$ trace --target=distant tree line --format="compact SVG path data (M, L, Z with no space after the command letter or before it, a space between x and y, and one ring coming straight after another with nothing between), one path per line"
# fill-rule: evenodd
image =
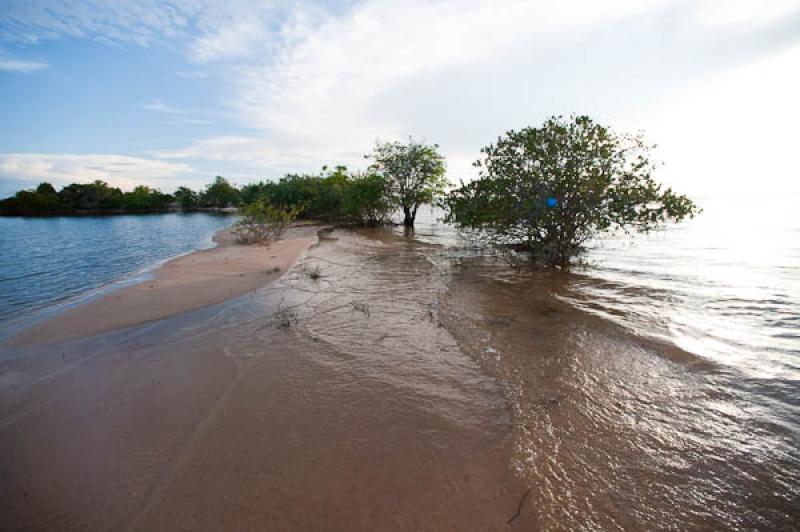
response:
M371 163L365 172L352 172L344 166L324 167L319 174L289 174L277 181L261 181L238 188L219 175L202 192L181 186L171 195L142 185L129 192L124 192L100 180L86 184L72 184L57 191L50 183L42 183L36 189L17 192L14 197L0 201L0 216L37 216L136 213L153 213L177 210L189 211L233 207L257 203L268 204L274 208L294 211L298 217L329 222L374 225L388 222L396 211L403 211L405 225L413 226L419 206L432 203L444 192L446 185L444 159L437 151L438 146L416 142L410 139L408 143L378 143L369 158Z
M354 172L340 165L330 169L325 166L320 174L290 174L275 182L259 182L242 187L241 196L243 204L262 202L276 208L296 211L299 218L367 225L375 225L390 222L397 211L403 213L403 225L413 227L419 207L426 204L434 204L444 193L447 187L444 159L438 152L438 145L426 144L409 139L407 143L396 142L376 143L372 153L366 156L371 162L366 171Z
M651 158L652 146L646 144L641 135L618 134L585 116L550 117L542 126L508 132L481 150L483 157L474 164L479 170L479 178L448 190L444 158L439 154L437 145L410 141L377 143L368 158L371 162L366 171L352 172L344 166L326 167L318 174L290 174L278 180L253 183L237 188L219 176L200 193L183 186L170 195L142 186L125 193L102 182L69 185L58 192L48 183L42 183L37 189L20 191L13 197L0 202L0 215L38 215L161 212L173 209L194 210L244 206L239 227L243 240L257 241L271 234L266 226L296 217L330 222L372 225L390 222L396 213L402 213L403 225L413 228L420 205L437 204L446 211L446 220L474 238L503 251L522 253L533 262L565 269L595 235L609 231L649 231L669 222L694 216L699 210L687 197L662 188L651 176L657 165Z
M59 192L49 183L43 182L35 189L18 191L13 197L0 201L0 215L5 216L99 215L104 214L147 213L157 213L180 209L187 211L214 208L222 208L239 205L241 201L240 191L221 177L217 177L203 192L195 192L185 187L181 187L173 194L166 194L146 186L138 186L129 192L123 192L101 180L85 184L76 183L63 187Z

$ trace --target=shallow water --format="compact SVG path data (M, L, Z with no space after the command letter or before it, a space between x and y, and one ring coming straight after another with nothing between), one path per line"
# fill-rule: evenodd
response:
M531 506L533 523L545 529L750 529L793 530L800 519L800 353L797 340L800 329L800 222L791 215L791 197L757 210L748 201L731 199L705 203L706 212L697 220L648 236L631 239L611 237L595 243L585 264L569 274L514 271L504 261L483 255L445 226L430 220L417 237L442 246L441 255L433 259L449 266L452 277L442 304L444 320L462 345L500 383L513 410L516 469L532 485Z
M174 214L34 218L0 217L0 309L0 324L28 319L38 310L71 301L114 283L135 280L136 273L170 257L211 246L213 233L233 223L231 217L204 213Z
M613 529L794 529L800 500L800 443L793 413L749 389L750 384L713 365L699 364L691 358L680 360L672 347L642 340L622 328L578 310L560 300L559 295L570 292L570 279L559 276L521 276L512 280L492 274L490 267L472 264L457 271L445 304L447 322L465 347L501 382L514 409L515 467L534 487L531 499L534 522L542 528L572 530ZM780 392L784 385L761 384L761 388Z

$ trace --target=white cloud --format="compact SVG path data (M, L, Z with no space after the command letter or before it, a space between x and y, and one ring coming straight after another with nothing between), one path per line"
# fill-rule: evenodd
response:
M737 2L735 16L722 17L724 2L636 1L593 2L570 0L560 2L408 1L371 0L339 16L320 19L318 12L297 7L283 24L281 47L271 54L236 64L231 78L236 95L231 104L243 126L261 131L260 136L230 145L227 137L198 141L186 150L192 157L244 162L265 167L294 162L305 167L338 162L357 165L376 138L403 138L410 134L443 145L453 179L473 174L470 164L478 155L479 148L507 129L538 123L548 114L585 112L613 125L624 126L642 115L658 115L657 108L674 93L693 89L713 80L720 72L776 45L768 30L800 9L798 2L785 2L767 7L760 4ZM246 56L244 42L259 32L252 30L222 47L233 56ZM753 25L742 24L751 17Z
M66 0L32 1L28 0L4 0L0 16L0 35L4 40L29 43L66 37L87 38L106 41L125 42L146 45L158 38L178 36L184 32L189 18L196 15L201 4L193 1L164 2L157 0L120 0L113 2L102 0L85 0L81 2Z
M176 74L178 77L192 79L204 79L209 77L209 73L202 71L178 71Z
M0 155L0 177L28 181L35 185L43 180L59 185L64 185L74 182L87 182L100 179L129 191L136 185L145 184L169 191L186 181L195 172L190 165L182 162L170 162L154 159L112 154L53 154L31 153L8 153Z
M16 72L23 73L29 73L47 68L49 66L47 62L36 60L31 60L19 59L10 57L2 51L0 51L0 71Z
M179 38L191 41L189 48L194 59L201 62L244 56L260 47L265 37L292 3L286 0L171 0L167 2L160 0L83 0L79 2L67 0L5 0L0 11L0 39L30 44L69 37L148 46L155 42Z
M188 112L166 104L160 100L151 100L151 101L141 104L141 107L146 110L164 113L167 114L185 114Z
M777 55L800 37L799 0L756 2L745 0L618 0L506 1L474 0L370 0L340 3L338 11L312 3L247 0L174 0L168 3L152 0L24 2L9 0L0 14L0 38L31 42L67 36L147 44L162 38L180 38L188 61L203 64L202 72L189 69L176 73L182 77L206 77L222 84L229 109L245 132L199 139L182 149L155 154L164 160L203 161L242 170L316 169L324 163L359 165L375 139L403 138L410 134L441 145L454 178L470 175L480 147L508 129L538 124L549 114L587 113L613 126L625 128L633 124L652 131L654 141L663 141L668 167L687 168L699 159L693 144L679 142L682 127L707 108L715 109L712 121L695 130L733 143L724 114L738 115L744 124L766 126L757 109L767 103L774 114L796 105L791 93L761 84L748 84L748 74L730 74L773 55L779 66L769 69L770 80L795 86L778 72L796 70L796 58ZM155 99L142 107L171 115L166 124L190 123L184 112ZM768 140L753 143L762 152L770 149ZM717 96L738 90L739 100ZM776 128L763 135L764 139L778 138ZM738 87L724 90L726 78Z
M166 125L209 125L213 123L208 120L203 119L183 118L175 118L177 119L168 120L163 123Z
M438 119L445 128L459 127L464 120L451 121L446 109L429 109L430 100L464 104L463 115L492 112L477 101L465 102L464 91L494 83L479 72L464 85L457 77L419 91L429 78L452 72L463 74L484 66L517 62L520 54L538 54L561 43L574 41L593 29L643 12L640 2L623 0L604 4L569 2L559 4L523 2L436 2L414 1L399 3L379 0L366 3L341 16L321 18L318 10L297 7L281 28L283 38L280 49L258 61L254 59L234 67L233 81L237 96L232 104L243 126L263 130L263 140L258 149L234 152L251 161L258 159L265 165L280 161L316 159L315 167L326 162L359 163L377 138L404 137L412 133L446 145L449 139L428 123ZM195 144L191 151L201 157L222 157L204 141ZM238 55L239 45L257 31L241 33L239 44L217 41L229 54ZM461 145L444 146L452 155ZM539 76L531 70L528 78Z
M698 3L694 11L696 20L702 25L712 28L729 27L733 26L746 31L756 30L770 24L780 18L797 17L799 5L797 0L771 0L767 2L754 2L750 0L726 0L724 1L706 1Z
M45 62L35 61L17 60L5 58L0 58L0 71L7 71L14 72L29 73L47 68L48 64Z
M156 151L155 155L162 158L173 159L192 159L196 158L206 160L260 160L259 151L263 148L261 140L255 138L238 136L220 136L197 141L190 146L182 149L170 151Z
M182 149L167 151L156 151L153 155L161 159L178 160L198 160L225 163L238 163L258 172L279 169L287 171L311 171L318 170L321 165L320 160L325 160L325 154L317 151L297 149L287 149L267 139L257 137L235 136L218 136L201 139ZM355 157L359 159L364 155L360 153ZM340 158L336 162L342 162Z
M160 100L156 99L139 105L146 110L169 115L171 118L162 122L166 125L174 126L175 125L208 125L213 123L209 120L189 117L190 112L186 110L174 107Z
M195 40L191 47L192 57L197 61L202 63L219 60L245 57L253 53L257 43L267 41L267 34L263 26L256 21L238 21L232 25L221 28L215 32L201 37Z

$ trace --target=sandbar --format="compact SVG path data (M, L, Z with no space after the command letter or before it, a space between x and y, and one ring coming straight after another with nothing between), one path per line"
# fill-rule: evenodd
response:
M222 230L214 236L216 247L187 254L170 260L154 271L152 279L116 290L23 330L10 339L9 343L14 346L43 345L96 334L153 321L226 301L259 288L279 278L317 241L316 233L308 230L313 228L307 226L290 229L285 238L265 245L237 245L230 230Z

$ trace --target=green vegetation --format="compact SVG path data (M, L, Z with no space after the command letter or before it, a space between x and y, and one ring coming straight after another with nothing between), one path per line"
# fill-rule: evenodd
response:
M233 232L238 243L245 244L254 244L265 243L279 239L287 226L294 221L300 208L284 208L276 207L263 200L259 200L243 207L239 212L240 217L234 227Z
M344 166L324 167L319 174L289 174L279 180L251 183L239 189L219 175L201 193L182 186L171 196L141 185L125 193L102 182L69 185L58 192L47 182L0 202L0 215L39 215L136 213L240 207L240 219L234 229L240 243L255 243L278 239L284 228L296 218L334 223L374 225L392 222L394 213L403 212L403 225L413 228L420 205L437 203L447 210L446 220L505 253L522 252L535 263L567 269L589 240L606 231L648 231L695 215L698 209L687 197L662 188L651 176L657 165L651 158L652 146L646 145L641 135L618 134L582 115L568 118L551 117L541 127L510 131L482 150L483 159L474 164L479 168L479 178L446 193L445 162L436 145L412 141L377 143L367 157L371 162L366 172L351 172Z
M347 223L371 225L388 222L394 209L393 204L387 192L387 185L383 178L376 174L350 173L345 166L338 166L331 170L325 167L319 175L304 175L290 174L275 182L261 182L245 186L242 190L242 197L245 203L263 201L277 207L287 209L297 209L299 218L339 223Z
M0 215L13 216L17 215L30 216L100 214L111 214L123 212L138 213L162 212L167 211L174 200L172 196L144 186L137 187L131 192L123 193L120 189L111 187L105 182L98 180L87 184L72 184L65 187L58 193L50 183L42 183L34 190L22 190L13 197L0 201Z
M170 195L161 193L160 191L151 189L146 186L137 186L132 192L123 194L123 205L125 210L131 212L162 212L168 209L174 198Z
M240 191L229 183L227 180L220 176L216 176L215 181L208 185L202 196L202 202L203 206L208 207L224 208L228 207L237 206L241 203L241 198Z
M173 195L174 195L176 201L182 210L187 211L193 210L199 207L201 203L201 196L197 193L186 187L179 187Z
M392 204L402 209L404 216L403 225L413 228L419 206L433 203L437 197L443 194L448 184L445 175L446 168L443 157L437 151L439 145L428 145L410 140L407 144L397 142L377 143L370 157L373 161L371 169L384 179L387 185L388 198Z
M156 213L179 209L187 211L230 207L240 204L240 192L221 177L217 177L214 183L210 184L204 193L197 193L185 187L181 187L172 195L144 186L139 186L130 192L124 192L100 180L85 184L71 184L62 188L58 193L50 183L41 183L36 189L19 191L12 197L0 201L0 216L97 215L135 213Z
M495 143L483 149L484 159L476 163L480 171L480 178L452 191L444 203L449 212L447 220L474 234L478 238L489 243L526 252L533 261L548 266L568 268L571 260L582 252L587 241L601 232L612 230L633 231L649 231L669 221L679 221L696 213L698 209L688 198L663 188L653 180L652 173L656 165L651 159L652 147L645 144L641 135L617 134L582 115L566 120L560 117L551 117L541 127L509 132Z

